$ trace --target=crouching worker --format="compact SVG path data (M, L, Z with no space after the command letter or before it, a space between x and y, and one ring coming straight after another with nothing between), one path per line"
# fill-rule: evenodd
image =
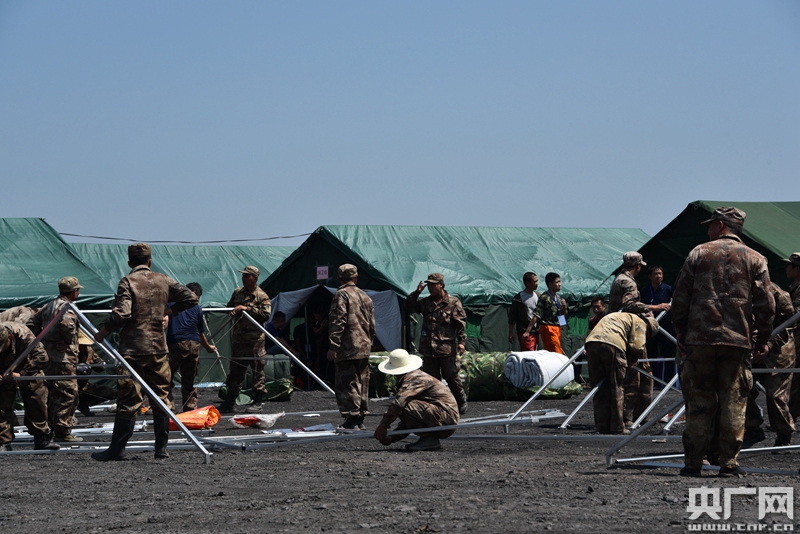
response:
M603 434L630 434L624 425L623 411L624 399L624 379L628 368L634 366L643 353L647 339L658 333L658 323L654 317L644 317L625 312L606 314L592 330L586 339L585 348L589 369L590 384L593 389L604 378L606 379L593 398L594 417L596 430Z
M411 429L455 425L459 423L459 411L457 402L449 388L437 379L420 370L423 359L402 349L396 349L390 353L389 358L377 366L382 373L396 375L397 394L374 433L374 438L386 446L406 438L408 434L388 436L389 427L393 421L399 418L400 422L395 430ZM420 451L437 450L441 448L439 440L450 437L456 430L443 430L445 431L424 433L417 442L405 446L412 451Z

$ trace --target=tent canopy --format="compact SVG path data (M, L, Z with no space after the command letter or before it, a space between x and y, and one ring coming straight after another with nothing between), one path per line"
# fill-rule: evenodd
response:
M259 268L262 278L279 266L296 247L274 246L261 247L253 246L209 246L187 245L152 245L153 270L169 275L183 284L197 281L203 288L202 304L206 307L224 307L229 300L234 289L241 284L241 275L238 271L251 264ZM116 282L130 271L127 262L127 244L104 244L70 243L69 246L79 258L116 287Z
M107 278L101 276L81 260L55 230L41 218L0 218L0 308L9 308L22 305L34 307L40 307L58 295L57 281L64 276L76 276L83 286L78 305L85 307L107 306L111 301L114 291Z
M688 254L695 246L708 241L707 230L700 222L708 219L715 209L722 206L734 206L744 211L746 215L743 233L743 242L767 257L771 279L785 289L790 283L785 273L785 264L780 260L800 250L800 202L756 202L702 201L691 202L679 215L639 249L648 265L657 264L664 267L664 281L669 284L673 284ZM644 271L639 277L642 284L648 281Z
M612 271L617 267L624 252L639 249L649 238L641 229L453 227L397 226L326 226L319 228L284 261L261 285L271 296L282 291L303 289L317 283L335 286L337 267L344 263L354 263L359 269L359 287L378 291L389 289L404 298L431 272L443 273L448 291L458 296L466 306L483 306L493 304L508 304L522 286L521 278L525 271L537 272L543 287L545 273L552 271L561 274L564 297L573 302L586 302L599 291ZM328 278L317 279L318 267L327 268Z

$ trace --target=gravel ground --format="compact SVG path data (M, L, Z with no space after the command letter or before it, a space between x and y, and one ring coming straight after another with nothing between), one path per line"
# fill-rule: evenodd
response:
M0 456L2 475L0 524L3 529L27 532L308 532L535 532L548 530L566 532L682 532L690 526L687 510L690 487L724 488L781 486L794 487L797 476L753 473L742 479L720 479L707 470L703 480L677 477L678 468L606 467L605 452L618 441L535 441L490 439L503 432L502 427L485 427L463 432L444 442L442 451L410 453L401 442L387 448L371 438L309 444L294 444L248 452L216 450L208 466L197 451L172 450L170 460L155 461L151 452L131 452L127 461L103 463L92 461L86 453ZM322 411L319 417L286 416L277 422L277 429L343 421L336 413L324 413L336 406L327 392L294 392L291 401L265 405L264 413ZM511 435L594 436L590 406L582 412L566 435L557 428L562 419L510 426ZM633 443L618 453L617 458L682 451L680 441L663 441L659 425L650 432L653 439ZM796 453L743 455L742 467L797 470ZM513 413L521 404L508 402L471 403L468 418ZM581 399L536 400L529 409L571 411ZM758 522L758 504L751 498L735 502L736 512L743 521ZM235 429L225 418L214 428L216 437L252 434L258 431ZM388 400L374 400L366 423L371 435ZM90 418L79 417L81 426L113 421L112 413ZM215 391L202 391L201 403L218 403ZM785 515L773 514L777 522L790 523ZM775 435L768 432L764 446L773 442ZM476 438L455 439L468 434Z

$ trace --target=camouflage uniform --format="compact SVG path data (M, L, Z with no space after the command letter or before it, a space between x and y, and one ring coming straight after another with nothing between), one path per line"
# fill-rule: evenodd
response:
M47 436L51 433L47 421L47 388L43 380L25 381L15 381L9 380L0 383L0 445L10 443L14 438L13 426L15 421L14 406L18 385L24 404L24 423L29 433L34 436ZM7 331L10 342L9 347L0 353L0 365L3 373L36 338L28 327L16 322L3 322L0 327ZM48 362L47 354L39 342L14 371L23 376L44 376L43 367Z
M650 378L629 367L626 373L623 387L625 392L624 415L626 421L635 421L651 403L654 381ZM609 313L621 311L637 314L648 314L650 310L648 306L640 301L640 294L634 278L629 271L622 271L615 279L611 286L609 298ZM648 373L652 373L649 362L633 362L632 366L635 365ZM647 359L646 347L640 354L640 358Z
M627 368L635 364L644 351L647 338L648 322L652 330L657 328L657 322L651 316L645 319L630 313L623 312L609 314L603 317L587 336L585 346L589 370L590 384L593 389L605 377L605 381L593 398L594 416L596 430L601 433L622 433L624 429L624 418L623 411L624 397L623 382Z
M50 361L44 366L45 374L51 376L63 375L75 377L79 351L78 340L79 321L74 311L67 309L59 323L51 328L41 341ZM78 404L78 387L76 378L48 381L48 421L57 438L70 434L73 422L73 416ZM29 324L33 333L37 334L54 319L59 312L70 303L69 299L62 295L43 307L31 317ZM59 342L66 346L64 351L58 349Z
M789 408L789 399L793 373L774 373L772 374L760 374L761 381L766 391L767 403L767 410L771 429L779 435L790 436L795 430L794 421ZM794 327L790 327L781 334L771 339L769 343L770 351L769 355L760 361L754 363L754 367L761 368L785 369L794 367L795 361L795 350ZM775 328L795 314L789 294L774 284L770 285L775 300L776 312L774 323ZM751 391L748 399L746 413L746 430L760 429L764 421L762 414L755 402L759 391L754 387Z
M468 402L460 375L460 364L458 346L466 343L466 314L459 299L445 291L442 300L437 304L431 296L419 299L420 291L414 291L406 298L405 309L410 312L422 314L423 321L419 352L423 357L422 370L433 377L446 380L447 384L460 407Z
M27 325L28 322L37 310L33 308L22 306L17 306L0 313L0 322L16 322Z
M794 373L792 379L791 391L790 395L789 406L792 418L796 421L800 414L800 373ZM790 285L789 292L792 303L794 314L800 312L800 281L796 281ZM795 362L800 361L800 343L795 343ZM795 331L800 331L796 326Z
M266 353L264 344L265 336L263 332L247 318L239 316L233 328L232 341L232 353L230 365L230 370L226 383L229 392L228 396L235 399L244 384L248 368L252 368L253 375L252 390L258 395L266 395L265 383L266 379L264 374ZM260 287L256 286L254 291L249 294L244 286L236 288L227 304L228 308L243 305L247 307L246 312L259 324L263 324L269 319L271 311L271 304L268 296Z
M340 286L333 298L329 313L329 340L332 348L336 353L335 363L336 369L334 389L339 410L344 417L362 417L368 413L369 385L370 372L369 367L369 357L376 330L374 318L374 309L372 300L351 280Z
M557 306L556 301L549 290L541 294L536 307L533 313L538 319L537 325L539 325L540 331L540 338L544 349L553 352L563 354L563 350L560 343L561 331L558 316L563 314L559 308L561 303Z
M393 421L399 418L400 422L395 430L411 429L455 425L459 422L458 404L450 391L443 383L421 370L417 369L396 377L397 392L381 421L383 425L389 428ZM431 435L443 439L451 436L456 430L447 430L439 432L432 432Z
M754 317L760 345L769 341L775 310L774 300L769 290L770 282L765 258L745 245L737 235L724 234L713 240L695 247L686 259L676 282L672 306L673 322L678 339L687 347L687 353L679 368L683 394L686 401L686 425L683 435L686 469L699 470L711 440L714 423L718 421L720 467L735 468L744 433L746 399L752 386L752 376L750 372L752 322Z
M138 265L126 276L121 279L113 301L111 314L103 325L108 332L121 327L118 351L159 398L172 408L168 398L170 375L167 342L162 322L169 302L175 303L171 308L174 314L198 304L198 299L193 292L170 277L153 271L145 265ZM142 389L138 382L130 379L120 379L118 383L117 418L134 419L143 401ZM156 403L151 403L154 417L167 417ZM127 374L127 370L121 367L120 374Z

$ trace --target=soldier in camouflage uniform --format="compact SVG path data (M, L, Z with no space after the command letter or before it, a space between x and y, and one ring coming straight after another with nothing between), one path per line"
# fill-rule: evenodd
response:
M800 312L800 252L796 252L781 261L786 262L786 275L792 282L789 288L789 292L793 308L795 314ZM793 373L792 384L789 405L792 417L795 422L800 415L800 373ZM796 361L800 361L800 343L795 343L796 355ZM795 331L800 331L797 327Z
M628 367L635 365L644 352L647 339L658 333L658 323L653 316L642 317L626 312L606 314L592 330L586 338L585 348L589 367L589 378L592 389L605 377L605 381L593 397L594 417L596 430L603 434L630 434L629 430L625 428L623 410L624 393L623 382Z
M658 313L669 309L670 305L666 303L651 305L640 302L640 295L635 279L642 267L646 265L641 254L634 251L630 251L623 254L623 265L621 270L614 280L610 289L609 300L609 314L621 311L637 314ZM652 402L653 382L651 378L640 373L631 367L626 372L624 384L625 398L624 415L627 426L633 423ZM652 372L648 361L637 364L633 363L648 373ZM639 355L643 359L647 359L646 350Z
M393 399L374 434L374 438L387 446L405 438L409 434L387 435L392 422L399 418L400 422L394 430L413 429L457 425L459 421L459 414L457 402L448 388L438 380L419 369L423 364L423 360L418 356L410 355L403 349L396 349L390 353L389 358L378 366L381 372L396 376L397 396ZM406 448L413 451L437 450L441 448L439 440L450 437L456 430L445 430L438 432L422 433L418 441L412 444L408 444Z
M420 282L416 290L407 296L404 308L409 312L422 314L423 320L419 351L423 357L422 371L438 379L444 379L457 401L461 415L465 414L468 408L467 399L459 372L460 368L459 356L465 352L466 332L466 314L459 299L445 292L444 277L441 273L432 273L425 282ZM430 295L420 300L419 295L427 285Z
M24 423L28 431L34 438L34 450L56 450L60 448L58 444L52 442L50 429L47 422L47 387L42 380L21 381L17 382L13 380L12 376L44 376L43 368L47 361L47 354L41 344L37 342L35 346L22 362L11 372L11 376L3 376L0 385L0 450L10 450L10 444L14 437L13 427L15 419L14 406L18 384L24 404ZM0 326L0 365L3 372L35 341L35 337L28 327L17 322L2 322Z
M796 429L789 408L789 399L793 375L789 373L759 374L766 393L767 412L771 428L777 435L774 447L787 446L791 444L791 435ZM776 369L783 369L795 367L795 350L794 327L789 327L779 335L772 338L768 344L770 349L768 356L754 364L755 368ZM756 403L758 389L753 387L748 398L746 412L745 435L743 439L743 448L748 448L748 434L760 437L752 443L765 439L762 427L764 421L761 411ZM776 307L776 313L773 326L776 328L795 314L789 294L774 284L770 285Z
M36 309L24 306L17 306L0 313L0 322L16 322L27 325L32 316L36 313Z
M703 458L709 447L716 422L720 443L712 449L719 452L720 477L740 476L744 474L737 462L744 432L746 400L752 386L751 362L753 325L757 330L755 352L757 361L766 356L775 312L775 304L771 291L766 258L743 244L740 236L745 218L744 211L731 207L719 207L706 222L710 242L696 246L686 259L676 282L672 305L673 321L678 340L686 349L686 354L678 364L683 394L686 401L686 425L683 435L685 467L680 471L682 476L701 476Z
M228 303L228 307L233 307L232 316L239 315L233 329L232 342L232 355L230 363L230 371L226 381L228 389L226 400L218 406L222 413L234 411L235 402L244 383L248 368L252 368L253 375L252 386L254 401L248 411L259 412L267 394L265 387L266 380L264 371L266 354L264 333L247 318L241 316L241 312L247 312L260 326L270 318L271 306L269 296L256 284L260 273L256 266L248 266L241 270L243 285L234 291Z
M333 298L329 313L329 339L331 347L327 353L327 360L335 362L335 391L338 408L345 420L340 428L365 430L364 417L368 413L369 385L369 358L373 340L376 332L373 303L369 296L356 286L358 279L358 270L353 264L343 264L338 268L339 287Z
M121 327L118 352L153 391L169 408L173 407L168 399L170 376L168 350L164 328L164 317L176 314L198 304L197 295L167 275L151 271L152 260L150 245L138 243L128 247L130 273L120 280L113 302L110 316L95 335L95 340L100 344L109 332ZM92 458L99 461L120 460L125 458L124 452L128 439L132 436L136 416L143 402L143 395L141 385L133 379L119 379L118 386L117 410L111 442L107 450L91 454ZM155 439L155 459L168 458L169 416L151 399ZM120 374L127 374L126 368L120 368Z
M45 374L51 376L63 375L75 377L79 350L78 341L79 321L74 311L67 309L58 324L49 329L42 342L50 360L45 366ZM49 425L55 436L55 441L68 442L81 442L82 438L72 435L73 416L78 405L78 384L75 378L48 381L48 417ZM55 318L61 310L77 300L82 287L76 277L66 277L59 280L59 297L47 304L31 317L29 324L33 333L37 334Z

